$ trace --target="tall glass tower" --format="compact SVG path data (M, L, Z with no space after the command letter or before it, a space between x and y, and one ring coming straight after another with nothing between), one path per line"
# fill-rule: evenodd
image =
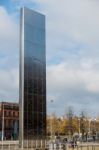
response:
M19 94L20 114L20 120L19 135L20 145L21 147L25 147L25 145L28 145L28 141L33 141L31 140L43 138L46 134L46 64L45 43L45 16L39 13L34 11L27 8L23 8L21 9L20 30L20 75Z

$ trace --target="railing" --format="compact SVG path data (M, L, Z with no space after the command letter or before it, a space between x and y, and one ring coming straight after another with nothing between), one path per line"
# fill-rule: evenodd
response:
M19 142L17 141L0 141L0 150L19 150Z
M18 141L16 142L17 141L13 142L15 141L11 142L13 141L0 142L0 150L99 150L99 144L93 143L86 144L84 143L85 144L80 144L76 146L75 145L73 146L68 144L60 143L57 144L53 142L49 143L51 142L47 141L44 142L45 144L42 143L42 139L41 141L35 141L36 144L31 147L30 146L26 148L19 148L19 143Z
M28 141L28 143L26 142L27 143L23 143L25 144L25 148L19 148L19 141L0 141L0 150L43 150L47 149L47 141L45 140L33 140L35 141L30 142L32 141Z
M57 145L53 145L47 149L50 150L99 150L99 145L94 145L96 144L92 145L79 145L74 147L70 146L67 144L61 144Z
M79 145L74 148L69 148L66 150L99 150L99 145L98 145L92 144L94 145Z

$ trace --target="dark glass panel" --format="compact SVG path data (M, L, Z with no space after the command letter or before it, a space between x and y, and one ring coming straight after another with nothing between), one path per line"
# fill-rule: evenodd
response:
M46 27L42 27L39 25L36 26L36 23L31 21L26 17L29 15L29 11L27 16L25 16L25 17L24 40L24 83L24 135L26 139L33 138L34 134L36 136L40 136L45 134L46 132L46 66L45 61L46 63L45 56L45 33L44 28ZM36 18L35 19L38 23L40 20L40 22L42 26L42 20L43 19L39 20ZM32 15L32 13L30 16L31 19ZM32 22L34 25L34 26L31 24ZM29 22L26 21L28 20Z

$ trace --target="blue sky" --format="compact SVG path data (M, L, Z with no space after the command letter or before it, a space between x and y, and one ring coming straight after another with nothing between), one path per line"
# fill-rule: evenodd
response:
M40 12L46 15L46 48L47 72L47 91L48 111L49 113L54 112L59 115L64 114L69 106L73 107L75 112L79 114L82 110L86 110L88 114L95 115L99 116L99 112L98 108L99 102L99 18L99 2L96 0L62 0L25 0L0 0L0 100L9 101L18 101L19 97L18 93L19 87L19 46L18 48L19 40L19 13L20 7L25 6ZM50 101L52 98L54 101L52 104Z

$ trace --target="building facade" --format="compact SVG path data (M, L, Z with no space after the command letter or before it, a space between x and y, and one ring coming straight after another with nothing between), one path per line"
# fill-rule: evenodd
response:
M25 145L28 145L28 141L36 139L44 138L46 134L46 67L45 46L45 16L39 13L26 8L22 8L21 11L20 35L20 88L20 92L19 96L20 102L20 130L19 134L20 142L21 147L25 147Z
M5 102L1 102L0 105L0 140L12 140L10 139L14 140L18 140L19 130L19 104L17 103L11 103Z

